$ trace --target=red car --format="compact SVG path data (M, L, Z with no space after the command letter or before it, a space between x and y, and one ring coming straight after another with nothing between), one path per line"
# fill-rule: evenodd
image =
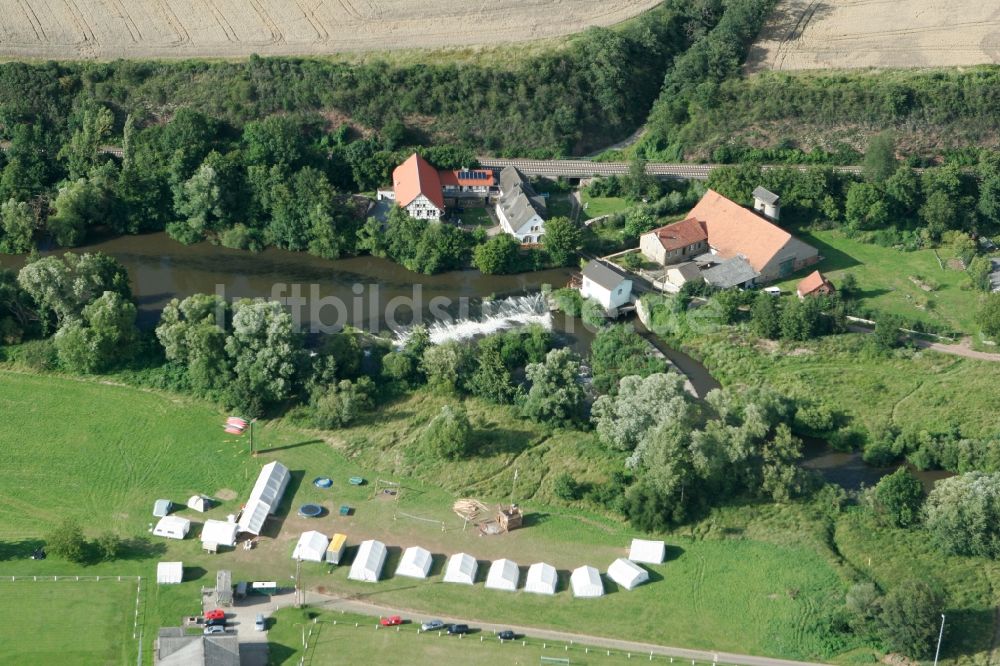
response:
M212 620L225 619L225 612L221 609L214 609L204 613L204 618L207 620Z
M397 615L392 615L394 616L382 617L380 619L380 624L387 627L391 626L395 626L402 625L403 621L401 617Z

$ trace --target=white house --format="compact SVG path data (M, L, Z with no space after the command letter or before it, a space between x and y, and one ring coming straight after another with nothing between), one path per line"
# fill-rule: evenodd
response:
M581 295L586 298L591 298L597 301L607 310L614 310L628 303L631 299L632 283L626 272L614 265L600 260L592 260L584 267L582 275Z
M181 540L185 538L190 529L190 520L177 516L164 516L156 525L153 530L153 535L169 538Z
M501 559L493 562L488 573L485 585L486 588L506 591L517 591L520 574L518 565L514 562L508 559Z
M513 236L523 244L534 244L542 242L545 231L546 204L544 198L538 196L524 176L515 167L506 167L501 172L499 181L501 193L496 205L496 213L503 231Z
M646 569L625 558L618 558L608 567L608 577L620 586L627 590L632 590L637 586L649 580L649 575Z
M459 553L451 556L448 561L443 579L444 582L455 583L470 585L474 584L476 574L478 566L476 559L471 555L464 553Z
M417 219L438 220L444 215L445 207L441 181L437 170L415 152L405 161L394 169L392 176L393 184L393 198L398 206L405 209L410 216Z
M323 562L325 558L329 542L329 539L323 534L317 531L307 531L301 535L292 553L292 559L296 560L316 562Z
M595 567L589 566L581 566L571 573L570 580L573 596L579 598L593 598L603 596L604 592L603 582L599 572Z
M378 582L387 554L386 546L382 542L374 540L367 540L361 543L348 575L348 579L364 582Z
M432 556L429 551L421 547L414 546L406 549L395 572L397 576L402 576L422 579L427 577L432 563Z

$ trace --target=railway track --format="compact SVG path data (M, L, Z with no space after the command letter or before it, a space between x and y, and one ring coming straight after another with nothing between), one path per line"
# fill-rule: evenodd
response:
M502 169L512 165L526 175L532 176L578 178L605 177L615 175L627 175L629 171L629 164L624 162L594 162L586 160L549 160L505 159L482 157L478 161L483 168ZM706 180L712 170L729 165L708 164L655 163L646 164L646 170L649 175L661 178ZM832 168L836 171L846 173L861 173L861 166L839 166ZM783 167L775 165L763 165L764 170ZM805 171L810 166L802 165L793 167Z

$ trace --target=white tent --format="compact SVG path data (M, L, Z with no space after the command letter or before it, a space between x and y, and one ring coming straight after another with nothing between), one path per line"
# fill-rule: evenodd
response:
M161 518L154 528L153 535L176 539L184 539L190 529L190 520L177 516L166 516Z
M159 562L157 566L157 584L178 584L182 582L183 578L183 562Z
M465 553L459 553L451 556L448 561L443 579L444 582L465 584L470 585L474 584L478 564L474 557Z
M374 540L367 540L362 542L352 564L348 577L353 580L365 582L378 582L385 560L387 552L386 547L382 542Z
M633 539L631 545L628 559L634 562L654 564L662 564L665 558L665 545L664 541L660 541L637 539Z
M533 593L550 595L555 594L557 583L557 573L555 568L545 563L535 563L529 567L526 578L525 585L525 591Z
M290 477L289 469L275 460L263 467L240 517L239 524L240 531L259 535L267 516L274 513L277 509Z
M642 567L625 558L618 558L608 568L608 576L617 584L625 589L630 590L647 581L649 577L648 572Z
M205 521L201 535L201 539L204 547L208 548L212 545L234 547L235 545L238 526L235 522L222 521L210 519Z
M509 591L516 591L518 585L520 574L518 566L516 563L508 559L501 559L493 562L488 573L485 588Z
M172 511L173 503L167 499L157 499L154 503L153 516L160 518L167 516Z
M324 560L329 543L329 539L323 534L317 531L307 531L301 535L292 553L292 559L305 561L320 562Z
M595 567L589 566L581 566L573 571L570 578L571 585L574 597L581 598L590 598L603 596L604 592L603 583L599 572Z
M212 507L212 503L211 499L200 495L194 495L187 500L187 507L198 512L205 512Z
M405 550L395 573L400 576L423 579L427 577L432 563L432 556L430 552L423 548L414 546Z

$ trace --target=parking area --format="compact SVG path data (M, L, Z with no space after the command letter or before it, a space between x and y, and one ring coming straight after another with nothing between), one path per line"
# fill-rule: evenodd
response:
M236 634L239 642L241 666L266 666L268 662L268 632L255 629L257 615L263 615L270 629L271 616L278 608L293 605L295 598L294 592L291 591L273 595L249 595L242 599L236 599L232 606L224 607L227 630ZM203 597L203 611L207 612L218 607L214 592L206 592Z

